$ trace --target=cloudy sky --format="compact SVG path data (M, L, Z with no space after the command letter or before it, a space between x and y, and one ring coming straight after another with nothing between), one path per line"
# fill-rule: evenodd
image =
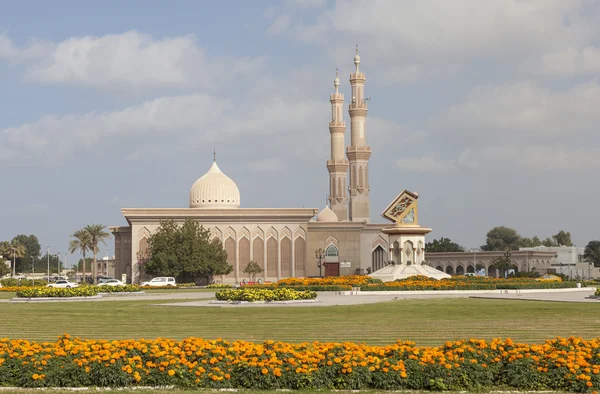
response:
M514 226L521 235L547 237L565 228L580 246L599 238L598 175L600 168L600 0L426 0L328 1L324 0L177 2L156 1L46 2L20 0L4 3L0 18L0 239L9 239L18 233L35 234L55 252L65 252L72 231L89 223L125 225L121 207L187 207L189 186L210 168L214 147L220 168L239 185L243 207L323 207L328 188L325 162L329 156L329 96L337 66L347 98L355 44L361 49L361 70L367 73L366 95L371 97L366 137L371 147L371 221L382 222L381 211L403 188L420 193L420 223L435 228L432 237L449 237L468 248L483 244L487 230L496 225Z

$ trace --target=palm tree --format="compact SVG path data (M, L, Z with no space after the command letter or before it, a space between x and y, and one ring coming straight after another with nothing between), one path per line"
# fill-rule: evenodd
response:
M70 236L75 238L69 241L69 252L72 254L78 250L81 252L83 259L83 278L85 281L86 253L92 249L90 239L88 233L83 229L81 229L76 231Z
M12 242L3 241L0 245L0 255L10 258L11 264L11 276L15 269L14 265L16 260L22 258L26 255L26 251L25 247L21 244L13 240Z
M90 241L90 245L94 255L92 271L93 273L93 281L95 285L97 282L97 262L98 244L101 242L106 245L105 240L110 237L110 234L104 230L105 226L100 224L92 224L87 226L83 229L87 234Z
M596 267L600 267L600 241L590 241L585 248L584 254L584 258L588 263L592 263Z

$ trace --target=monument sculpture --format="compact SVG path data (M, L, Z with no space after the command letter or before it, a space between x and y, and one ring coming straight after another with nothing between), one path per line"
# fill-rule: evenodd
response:
M418 222L418 194L404 189L388 206L381 215L395 224L393 226L382 229L382 233L389 235L389 254L388 265L370 274L371 277L380 279L385 282L408 278L417 275L421 275L437 279L449 278L450 275L422 263L425 261L425 235L433 230L429 228L420 226Z

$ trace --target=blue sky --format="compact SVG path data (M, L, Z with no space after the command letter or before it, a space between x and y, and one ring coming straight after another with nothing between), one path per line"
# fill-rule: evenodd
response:
M2 182L0 239L9 239L18 233L35 234L55 252L65 252L71 232L87 224L123 225L121 207L187 207L189 187L210 167L214 147L220 168L239 185L243 207L323 207L327 189L326 163L329 153L329 99L336 67L340 69L341 89L347 97L355 43L360 45L361 69L367 74L366 95L371 96L366 138L372 147L371 170L372 221L384 222L379 213L404 188L420 193L420 222L435 229L431 237L449 237L468 248L483 244L487 230L496 225L513 226L521 235L547 237L563 229L571 232L577 245L598 238L597 175L600 168L600 85L600 0L431 0L327 1L323 0L231 1L220 2L166 1L43 2L17 1L4 3L0 19L0 171Z

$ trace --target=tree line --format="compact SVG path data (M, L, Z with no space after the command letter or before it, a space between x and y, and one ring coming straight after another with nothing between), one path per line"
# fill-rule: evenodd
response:
M11 261L10 267L5 264L0 264L0 276L8 274L14 270L15 273L46 272L49 266L50 272L59 272L62 267L59 254L49 254L48 249L43 257L41 254L41 246L38 238L34 235L27 235L22 234L15 236L11 241L0 241L0 252L1 260ZM84 269L90 266L94 278L97 278L97 256L99 249L99 243L106 243L106 239L110 238L110 234L104 230L106 226L99 224L90 224L75 232L70 236L73 238L69 243L68 252L72 254L78 251L82 253L83 258L78 262L78 269ZM92 252L93 259L86 259L87 252ZM84 261L88 263L85 268L83 266Z
M542 240L538 236L528 237L522 237L515 229L504 226L497 226L488 231L486 235L486 243L479 248L483 251L497 251L518 250L525 247L533 247L544 246L548 247L569 246L573 246L570 232L562 230L555 234ZM425 245L426 252L462 252L466 249L448 238L442 237L439 239L435 239ZM596 267L600 267L600 240L595 240L589 242L585 248L584 259Z

